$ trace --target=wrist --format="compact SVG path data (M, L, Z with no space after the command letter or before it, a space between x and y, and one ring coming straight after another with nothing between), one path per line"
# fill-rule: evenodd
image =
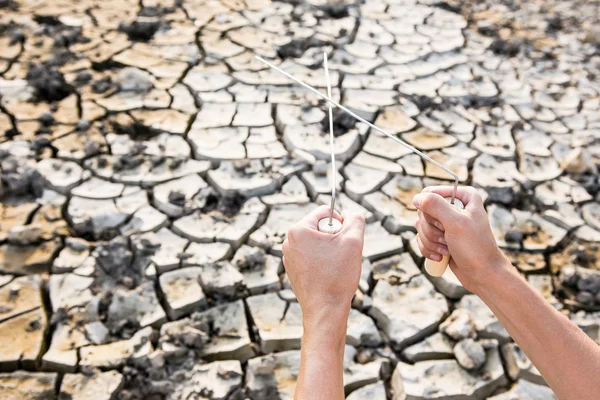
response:
M338 305L330 307L323 307L305 312L304 311L302 320L304 332L304 336L318 336L325 335L333 339L340 339L345 342L348 318L350 309L349 303L347 307Z
M522 279L522 278L516 269L507 258L503 256L503 260L489 268L486 272L487 276L482 279L475 292L485 303L489 305L488 302L492 303L506 293L511 291Z
M481 271L482 276L478 277L473 293L483 298L486 294L493 293L499 290L505 290L507 283L517 277L518 277L518 273L509 260L503 253L497 259L489 264L486 268Z

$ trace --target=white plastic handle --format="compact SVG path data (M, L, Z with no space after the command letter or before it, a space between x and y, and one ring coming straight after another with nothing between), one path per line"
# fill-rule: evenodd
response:
M329 222L329 217L325 217L327 218L322 218L318 223L318 230L321 232L325 233L334 234L338 232L342 229L342 223L338 220L334 218L331 219L331 226Z
M425 262L424 267L427 273L432 276L436 277L440 277L444 274L449 264L450 255L444 255L441 261L437 262L430 259L426 259ZM455 199L453 205L460 209L464 209L464 205L459 199ZM444 198L449 202L451 201L451 197Z

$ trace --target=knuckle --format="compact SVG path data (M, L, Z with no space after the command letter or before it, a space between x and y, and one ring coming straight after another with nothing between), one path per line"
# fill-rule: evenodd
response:
M360 214L353 214L353 218L359 222L361 224L366 224L366 220L364 216Z
M422 209L427 210L435 207L438 201L438 197L434 195L428 195L423 198L422 203Z
M358 247L363 245L363 240L360 238L353 236L349 236L351 237L346 237L344 240L344 245L349 247L352 248Z
M329 212L329 206L325 205L321 205L317 208L317 212L320 213L325 211Z
M288 229L287 235L287 239L292 242L298 239L301 235L301 228L296 225L294 225Z

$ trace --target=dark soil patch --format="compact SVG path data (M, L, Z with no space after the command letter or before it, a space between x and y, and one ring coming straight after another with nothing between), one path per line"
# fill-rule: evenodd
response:
M490 46L490 48L495 54L508 56L509 57L513 57L519 54L520 50L523 45L523 41L518 38L514 38L508 41L502 39L498 39L494 40Z
M350 5L341 2L339 3L328 3L318 7L322 11L323 11L328 18L338 19L348 17L349 15L349 11Z
M161 27L163 23L159 20L154 18L140 18L130 23L126 22L121 22L119 26L119 30L127 34L130 40L135 41L149 41L154 35Z
M66 81L63 74L55 67L42 64L31 65L27 74L26 78L31 86L35 87L38 100L50 102L62 100L72 93L73 89Z
M220 211L225 217L232 217L238 214L247 199L246 197L236 192L232 194L221 195L213 189L209 187L200 191L197 196L199 208L202 213L208 213L214 211Z
M345 134L350 130L354 128L357 122L355 118L336 108L333 111L333 131L335 137L341 136ZM328 133L330 129L329 120L329 113L326 113L326 117L323 119L322 124L323 130Z
M290 58L298 58L302 56L306 50L312 47L317 47L325 45L326 43L320 40L313 38L294 40L287 44L278 48L277 52L279 56L283 59Z

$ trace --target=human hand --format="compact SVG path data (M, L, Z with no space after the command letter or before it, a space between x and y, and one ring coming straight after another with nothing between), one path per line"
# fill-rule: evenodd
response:
M445 186L428 187L414 197L413 203L418 210L419 219L416 224L418 234L417 238L420 251L426 257L434 261L440 261L443 255L450 255L450 267L466 289L476 294L484 289L485 285L493 281L493 273L506 269L511 264L498 247L490 227L482 199L478 192L472 187L459 187L456 196L464 205L464 210L460 210L449 203L443 198L451 196L453 188Z
M340 315L348 315L353 296L358 287L361 271L365 221L362 216L348 213L341 217L336 211L333 216L344 224L341 231L335 234L321 233L317 227L319 219L329 216L329 206L321 206L309 214L290 228L282 247L284 265L294 292L303 311L303 319L310 319L314 317Z

